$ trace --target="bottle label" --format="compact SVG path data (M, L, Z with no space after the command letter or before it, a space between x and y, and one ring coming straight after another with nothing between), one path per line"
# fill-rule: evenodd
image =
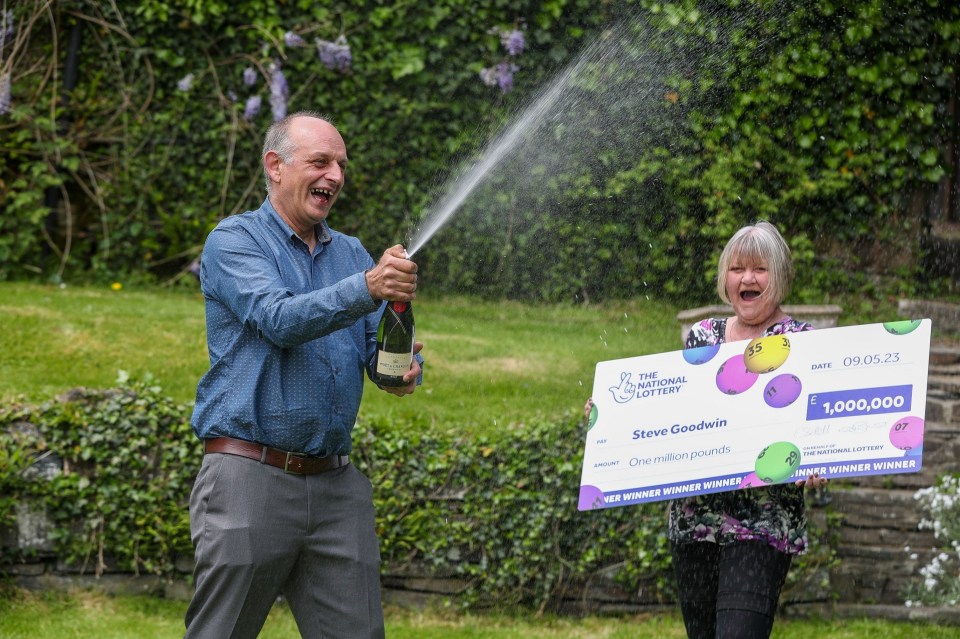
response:
M409 371L412 361L412 353L396 353L380 350L378 354L376 370L377 374L387 376L401 377Z

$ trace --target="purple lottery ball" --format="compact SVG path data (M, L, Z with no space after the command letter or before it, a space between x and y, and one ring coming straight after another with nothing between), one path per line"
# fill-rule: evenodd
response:
M746 488L766 486L768 485L767 483L762 481L757 475L756 472L751 472L743 478L740 484L739 483L739 488Z
M775 377L766 385L763 396L766 403L773 408L783 408L793 403L799 396L802 390L802 385L800 379L792 374L782 374Z
M739 354L728 359L719 369L717 373L716 380L717 387L722 392L729 395L735 395L750 389L759 377L759 374L749 371L746 367L743 354Z
M604 496L602 491L597 487L590 485L581 485L579 495L578 510L582 511L603 508L604 506Z
M891 443L897 448L901 450L910 450L922 446L924 431L924 420L915 416L907 416L896 421L890 430L889 435Z
M682 351L684 359L689 363L695 365L700 365L709 362L716 355L720 348L720 344L703 346L685 349Z

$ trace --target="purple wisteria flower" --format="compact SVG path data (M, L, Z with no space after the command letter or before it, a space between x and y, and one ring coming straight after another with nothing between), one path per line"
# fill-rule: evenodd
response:
M248 86L252 86L256 83L258 74L256 70L252 67L246 67L243 72L243 81L244 85Z
M515 56L520 54L524 51L525 45L525 37L521 30L516 29L509 31L504 31L500 32L501 43L507 51L510 56Z
M497 83L502 93L508 93L513 87L513 79L514 73L520 68L517 66L507 62L502 62L497 65Z
M177 89L182 92L188 92L191 88L193 83L194 77L193 73L189 73L186 75L177 82Z
M480 71L480 77L484 84L488 86L498 86L503 94L508 93L513 87L513 76L515 72L519 70L518 66L508 62L501 62L493 67L485 68Z
M12 102L11 81L10 72L5 72L0 77L0 115L6 115L11 112Z
M352 54L345 36L341 35L333 42L328 41L318 38L315 41L321 63L329 69L344 72L348 70L352 62Z
M243 116L246 121L252 120L259 112L262 102L262 97L259 95L253 95L246 100L244 113Z
M14 16L12 10L9 10L3 13L0 28L0 51L13 40L15 33L15 26Z
M284 40L287 47L296 48L301 48L307 46L305 40L299 35L290 31L287 31L284 36Z
M289 96L289 88L279 62L273 62L270 67L270 102L273 115L274 121L278 121L286 116L287 106L286 102Z

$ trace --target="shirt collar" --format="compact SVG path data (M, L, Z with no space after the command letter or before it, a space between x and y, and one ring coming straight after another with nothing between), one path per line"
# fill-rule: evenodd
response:
M300 239L287 223L283 219L275 209L267 196L262 204L261 209L270 213L269 218L278 234L289 239L295 238ZM326 220L322 220L319 224L315 225L319 243L326 244L332 240L332 236Z

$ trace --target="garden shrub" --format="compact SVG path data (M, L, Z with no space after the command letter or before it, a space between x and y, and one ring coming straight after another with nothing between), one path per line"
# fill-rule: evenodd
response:
M956 606L960 598L960 475L943 475L934 486L918 490L913 497L921 504L925 515L920 524L921 529L932 530L941 546L935 547L930 561L920 569L921 577L909 586L906 593L908 606L938 605Z

